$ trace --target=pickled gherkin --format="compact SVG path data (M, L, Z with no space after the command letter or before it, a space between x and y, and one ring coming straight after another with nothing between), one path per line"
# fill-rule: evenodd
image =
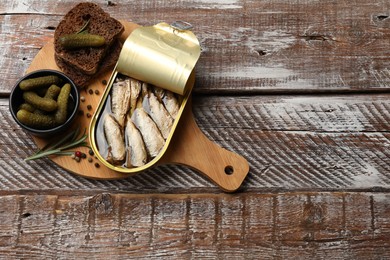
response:
M73 34L65 35L59 38L59 41L62 46L67 49L74 49L88 47L99 47L104 45L105 43L105 38L102 36L93 34L83 33L81 34Z
M56 85L55 86L54 84L50 86L47 90L44 96L44 98L47 98L55 100L58 96L61 90L61 88Z
M61 90L61 88L56 85L52 85L47 89L46 90L43 98L47 98L49 99L56 100ZM40 109L36 109L32 112L34 112L34 114L44 115L48 113Z
M27 79L20 82L19 85L20 89L24 91L26 91L33 90L38 88L45 87L49 86L53 84L60 84L61 82L61 80L58 76L54 75L47 75L49 76L44 76L40 77Z
M26 103L24 103L20 105L19 108L19 109L23 109L28 111L31 112L31 113L35 111L36 109L33 105Z
M69 96L70 96L71 86L68 82L67 84L66 84L62 87L57 99L58 108L54 116L55 117L55 121L59 124L61 124L65 122L67 117L67 112Z
M44 129L53 127L57 125L53 116L45 115L41 115L35 114L23 109L20 109L17 113L17 117L20 122L25 125L31 127L39 129Z
M32 91L27 91L23 93L23 97L26 102L34 106L38 109L40 109L49 112L56 110L58 106L57 107L57 103L55 100L47 98L43 98L39 96L39 95Z

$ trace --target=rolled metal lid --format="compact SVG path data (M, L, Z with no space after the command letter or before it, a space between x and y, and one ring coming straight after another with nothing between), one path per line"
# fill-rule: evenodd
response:
M163 23L148 27L142 27L138 28L132 32L124 43L117 65L117 71L123 74L171 91L183 96L188 90L186 87L188 79L198 60L201 52L199 42L195 35L189 30L192 26L187 23L177 22L171 25Z

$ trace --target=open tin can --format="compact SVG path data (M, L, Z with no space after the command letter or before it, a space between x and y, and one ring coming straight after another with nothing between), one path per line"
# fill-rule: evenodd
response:
M155 165L164 154L168 147L191 93L194 82L194 67L200 56L200 47L199 42L194 34L189 29L188 24L182 23L177 23L173 26L166 23L160 23L156 25L148 27L140 27L134 30L126 40L121 51L117 64L113 71L91 122L89 129L90 143L93 150L98 159L106 166L115 171L126 173L138 173L147 169ZM128 166L129 152L126 146L128 142L125 137L124 133L121 135L125 144L126 154L125 159L121 162L112 163L116 160L109 159L110 147L107 136L105 132L103 119L107 113L112 113L111 108L112 89L118 80L122 78L140 81L142 87L139 99L141 98L144 84L148 84L148 90L152 93L154 88L159 88L174 95L177 99L179 103L179 108L170 126L170 130L168 135L164 136L164 144L157 155L151 156L148 151L147 160L145 164L138 167ZM130 109L134 112L134 108L129 108L129 116L127 120L131 120Z

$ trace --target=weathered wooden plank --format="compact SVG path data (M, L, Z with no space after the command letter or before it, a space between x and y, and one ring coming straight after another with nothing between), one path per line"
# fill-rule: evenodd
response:
M380 95L326 96L264 96L242 97L194 97L193 109L196 120L204 133L213 141L221 146L244 156L250 163L250 172L243 184L243 190L254 189L300 190L323 189L327 190L350 189L390 189L390 156L389 93ZM16 125L9 114L7 101L3 99L0 103L0 118L3 130L0 134L0 188L5 190L36 189L48 190L53 189L72 190L85 189L89 190L112 189L129 192L179 192L183 190L197 192L203 189L210 191L217 190L213 184L188 168L179 166L164 166L155 168L136 176L116 181L105 181L89 180L75 176L56 166L47 159L30 162L22 161L36 149L31 138Z
M0 196L0 200L9 210L0 210L1 230L0 254L9 258L57 258L61 259L78 258L86 258L105 259L110 256L116 259L150 258L155 259L167 258L172 259L231 259L285 259L290 258L309 259L385 259L389 257L390 226L389 195L385 193L350 192L330 193L326 192L314 193L305 192L266 194L244 193L232 195L216 194L160 195L162 194L136 195L114 194L105 193L92 196L65 196L55 192L51 194L38 196L32 194Z
M0 228L1 232L0 241L0 247L11 246L17 242L17 237L19 234L19 225L14 225L20 220L21 216L19 208L19 200L14 196L6 196L4 197L0 197L0 205L2 205L0 211ZM11 214L7 217L5 217L5 214Z
M20 76L24 74L33 59L40 49L47 41L53 37L54 28L59 21L58 18L54 21L52 16L45 16L45 20L38 19L34 16L26 16L22 15L18 16L7 16L0 16L1 27L0 40L0 66L1 82L0 93L9 92Z
M195 25L194 31L199 38L202 46L202 55L197 67L197 81L195 91L199 93L222 92L244 93L263 92L275 92L350 91L373 90L377 89L388 90L390 82L390 51L389 2L380 0L372 1L358 0L351 4L348 0L338 1L263 1L250 0L236 1L189 1L185 3L169 0L133 2L96 1L114 17L135 22L144 25L151 25L161 21L185 20ZM23 2L17 1L2 1L0 9L0 21L2 25L0 37L0 92L7 93L18 76L22 74L33 57L52 35L55 27L61 18L77 1L50 1L32 0Z

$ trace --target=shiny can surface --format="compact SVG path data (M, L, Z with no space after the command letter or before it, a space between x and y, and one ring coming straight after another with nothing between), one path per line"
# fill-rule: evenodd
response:
M184 95L188 90L186 87L188 79L200 55L200 45L195 35L190 30L181 30L171 26L166 23L160 23L150 27L141 27L133 31L124 44L117 65L117 70L126 75L171 91L180 95Z

